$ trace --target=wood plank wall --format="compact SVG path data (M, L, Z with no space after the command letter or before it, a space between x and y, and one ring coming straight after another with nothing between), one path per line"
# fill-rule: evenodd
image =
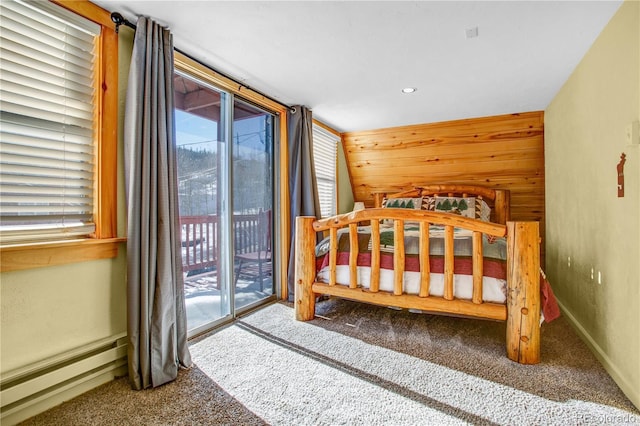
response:
M342 133L343 143L355 200L364 201L367 206L373 206L373 192L396 192L410 189L414 186L442 183L484 185L489 187L510 189L511 193L511 211L513 219L541 221L541 235L544 235L544 210L545 194L544 171L544 111L531 112L365 131Z

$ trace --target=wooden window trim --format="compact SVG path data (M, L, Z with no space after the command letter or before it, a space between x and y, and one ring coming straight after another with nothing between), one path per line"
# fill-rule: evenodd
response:
M341 133L329 126L320 121L313 119L313 124L314 124L320 127L336 136L336 137L341 139Z
M99 99L97 103L96 114L97 142L95 217L96 230L93 238L56 242L47 242L6 246L0 247L1 265L0 272L26 269L98 259L116 257L118 244L127 239L117 237L117 163L118 93L118 37L110 17L110 13L87 0L56 0L52 2L61 6L101 25L101 37L98 56Z
M174 58L175 70L181 71L210 83L243 99L254 103L259 106L267 109L272 112L286 117L286 107L251 89L238 83L231 79L211 69L178 51L174 51Z
M288 274L289 240L291 233L289 206L290 201L289 197L288 154L287 150L288 140L287 134L288 127L286 107L221 74L177 51L174 54L175 69L209 82L220 88L278 114L280 123L279 128L280 157L279 162L279 197L281 209L280 222L280 262L278 266L280 274L280 297L285 301L288 297L287 278Z
M6 272L73 263L100 259L113 258L117 256L120 243L126 242L126 238L112 238L108 239L89 239L36 243L1 247L1 272Z

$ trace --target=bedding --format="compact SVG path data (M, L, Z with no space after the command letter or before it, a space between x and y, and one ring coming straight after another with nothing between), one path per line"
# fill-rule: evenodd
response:
M306 322L314 318L317 295L326 295L379 305L415 310L432 313L506 321L506 353L508 358L522 364L534 364L540 361L540 318L541 300L539 223L530 221L511 221L510 216L510 195L508 190L484 188L479 186L442 184L422 186L394 194L374 193L374 208L356 211L323 219L303 215L296 218L295 270L294 279L295 318ZM328 233L330 237L317 246L318 233ZM440 210L435 208L435 197L444 196L450 201L442 200ZM397 207L388 205L401 197ZM422 270L429 270L429 274L421 274L419 265L423 265ZM386 208L382 208L383 199L387 197ZM482 205L485 199L492 211ZM381 240L372 242L372 234ZM430 252L419 254L420 248ZM460 209L461 197L465 201ZM418 224L424 225L421 232Z
M483 287L483 301L504 304L506 300L506 261L507 251L505 238L488 238L484 234L483 239L484 268ZM458 228L454 228L454 298L471 300L473 291L472 239L470 231ZM407 294L418 294L420 286L419 249L419 227L414 224L406 224L404 232L405 262L405 270L403 278L403 292ZM430 289L429 294L435 296L444 296L444 226L430 225ZM393 291L394 274L393 270L394 234L393 225L380 224L381 257L380 264L380 291ZM357 264L358 284L365 289L369 289L371 270L371 226L359 226L358 231L358 257ZM350 245L348 229L339 229L338 234L338 248L336 272L337 283L347 285L349 281L349 255ZM329 262L329 238L327 237L316 247L316 259L317 281L328 283L330 271Z

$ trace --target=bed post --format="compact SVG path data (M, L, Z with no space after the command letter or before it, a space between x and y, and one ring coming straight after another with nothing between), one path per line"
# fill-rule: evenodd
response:
M296 221L295 264L295 290L294 295L296 320L303 321L313 320L315 314L315 295L312 290L312 285L315 279L315 252L316 234L312 225L316 218L308 216L296 217Z
M512 360L524 364L537 364L540 360L540 251L539 222L507 222L507 248L508 252L507 275L507 328L506 332L507 356Z
M494 207L495 217L493 221L500 224L506 224L511 218L509 217L510 213L510 191L506 190L496 189L495 194Z
M373 194L374 198L374 208L381 208L383 200L386 195L385 193L381 193L377 192Z

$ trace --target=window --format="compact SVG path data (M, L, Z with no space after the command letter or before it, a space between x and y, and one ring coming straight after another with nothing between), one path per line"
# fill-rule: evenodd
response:
M336 172L337 150L337 144L339 137L314 123L313 126L313 152L318 191L322 217L328 217L336 214Z
M108 239L115 237L116 197L117 39L108 12L88 2L68 2L62 7L50 2L28 2L16 0L0 3L0 43L2 50L0 69L0 232L3 258L2 270L22 269L5 265L9 255L25 243L54 241L83 238ZM11 244L11 253L4 249ZM37 266L38 260L28 263Z

